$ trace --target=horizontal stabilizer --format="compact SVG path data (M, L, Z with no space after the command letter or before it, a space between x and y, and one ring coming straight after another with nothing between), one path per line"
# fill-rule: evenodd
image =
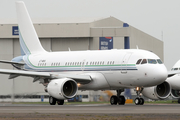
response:
M13 64L24 65L26 63L20 62L16 62L3 60L0 60L0 63Z

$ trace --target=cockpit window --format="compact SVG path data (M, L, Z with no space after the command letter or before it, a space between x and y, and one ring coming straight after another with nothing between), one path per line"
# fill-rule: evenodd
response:
M157 64L157 61L154 59L148 59L148 63L151 64Z
M160 64L162 64L162 61L159 59L157 59L157 62Z
M174 70L178 70L178 68L174 68Z
M139 59L136 64L140 64L140 63L142 59Z
M145 60L144 58L141 63L142 64L146 64L147 62L146 58Z

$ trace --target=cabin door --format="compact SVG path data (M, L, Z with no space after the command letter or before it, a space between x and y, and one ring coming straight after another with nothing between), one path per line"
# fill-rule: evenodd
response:
M125 55L123 59L122 58L121 69L121 73L126 74L128 70L128 62L132 54L133 53L128 53L126 54Z

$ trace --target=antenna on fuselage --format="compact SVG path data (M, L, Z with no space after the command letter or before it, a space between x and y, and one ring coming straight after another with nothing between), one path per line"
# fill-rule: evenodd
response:
M137 44L136 47L138 49L139 49Z
M71 50L68 46L68 50L71 51Z

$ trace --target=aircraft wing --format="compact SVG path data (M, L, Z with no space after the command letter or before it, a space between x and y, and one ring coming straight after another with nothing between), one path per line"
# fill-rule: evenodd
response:
M66 78L70 78L74 80L79 83L84 84L89 83L91 81L91 77L88 75L84 75L68 74L64 74L54 73L50 72L52 73L46 72L40 72L28 71L16 70L4 69L0 69L0 73L3 74L7 74L11 75L9 77L9 79L17 78L15 77L22 76L32 77L34 78L33 82L35 82L41 79L49 78L50 79L55 79Z
M176 74L180 73L180 70L175 70L177 71L168 71L168 77L171 77L175 75Z

